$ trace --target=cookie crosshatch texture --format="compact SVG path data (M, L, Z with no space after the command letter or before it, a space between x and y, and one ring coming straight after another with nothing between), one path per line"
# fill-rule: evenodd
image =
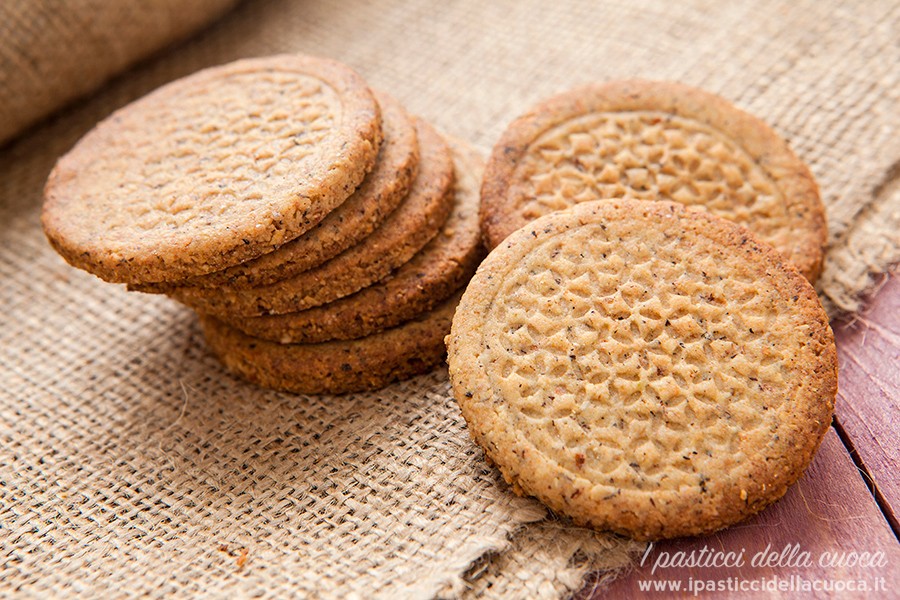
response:
M179 287L169 291L170 296L201 312L209 314L252 316L289 313L325 304L356 292L382 279L410 259L437 234L453 207L453 164L448 145L434 128L421 119L415 119L420 151L420 160L417 175L407 196L379 227L357 244L323 264L272 284L250 288L223 286L217 288Z
M360 241L384 221L406 196L416 176L419 160L417 134L412 119L395 99L382 92L376 92L376 98L381 109L383 140L377 162L360 186L343 202L314 227L297 238L258 258L229 268L185 281L149 287L155 291L165 291L181 286L215 287L225 285L239 288L267 285L318 266Z
M578 522L646 540L712 532L749 516L780 497L805 470L829 425L836 391L837 365L832 333L812 286L771 248L756 241L746 229L666 201L606 200L587 203L538 219L505 240L480 267L461 301L449 340L450 371L454 392L474 437L518 492L535 496Z
M495 247L508 235L534 218L587 201L625 196L651 200L670 200L704 209L747 227L794 262L809 280L815 281L821 268L826 237L824 210L810 171L767 125L712 94L674 82L620 81L577 88L543 102L512 123L497 144L488 165L483 188L483 223L488 246Z
M268 252L313 227L352 193L375 163L381 137L379 106L362 78L346 66L327 59L282 55L258 59L249 59L202 71L167 85L109 116L79 141L71 151L59 159L46 184L42 221L51 244L73 265L113 282L146 283L177 280L222 269Z
M391 273L389 277L354 294L320 306L298 312L257 317L220 317L223 321L249 335L283 343L313 343L338 339L354 339L394 326L436 306L470 279L484 254L478 222L479 189L484 161L482 154L461 141L450 139L450 144L454 162L455 182L453 210L437 235L409 261Z

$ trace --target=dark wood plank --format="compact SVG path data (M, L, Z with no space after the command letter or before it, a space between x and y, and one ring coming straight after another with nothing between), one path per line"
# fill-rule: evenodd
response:
M900 466L900 275L888 278L860 317L834 327L838 346L840 370L839 393L836 405L836 423L863 469L881 507L896 533L900 531Z
M655 593L652 597L686 597L689 581L703 580L718 586L738 585L738 581L771 581L774 576L790 585L792 575L796 584L798 579L831 581L831 585L858 585L863 581L871 589L884 587L887 591L852 594L844 592L823 592L805 594L788 591L738 591L725 589L714 594L716 598L779 597L895 597L900 590L900 545L835 431L831 428L806 475L779 501L747 522L708 537L674 540L655 544L646 556L643 566L638 565L633 572L616 580L609 589L596 593L594 597L631 598L645 597L649 592L641 588L641 582L681 581L682 593ZM654 564L664 565L667 558L674 561L677 551L692 552L698 557L705 547L709 551L743 553L744 566L727 568L677 567L652 569ZM832 556L851 552L882 553L877 566L823 566L820 561ZM778 559L771 565L753 565L753 559L761 552ZM802 566L802 552L809 552L810 566Z

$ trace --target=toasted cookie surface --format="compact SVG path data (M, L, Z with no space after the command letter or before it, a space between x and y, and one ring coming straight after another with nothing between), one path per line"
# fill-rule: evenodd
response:
M299 237L256 259L178 284L211 287L225 284L237 287L249 287L269 284L292 276L323 263L361 240L370 233L395 209L408 193L418 167L419 153L415 128L410 117L395 99L383 93L375 93L381 109L383 140L377 162L358 189L345 201L332 211L317 225Z
M455 197L454 208L438 235L410 260L385 279L352 295L321 306L294 313L256 317L221 318L232 326L250 335L284 343L312 343L338 339L354 339L397 325L435 306L469 280L484 254L481 242L478 219L479 191L484 159L479 153L462 142L450 140L456 174L454 191Z
M511 124L496 145L487 165L482 192L482 226L488 248L494 248L509 234L537 217L586 201L627 196L653 200L662 199L704 207L712 213L747 226L762 240L771 244L796 265L811 282L816 279L821 269L826 239L825 214L814 179L805 164L796 157L785 142L762 121L742 111L718 96L674 82L618 81L574 89L543 102Z
M202 71L163 87L111 115L80 140L72 150L60 159L47 180L42 222L50 243L72 264L110 281L133 283L175 281L225 268L264 254L310 229L352 193L375 162L381 138L379 107L364 81L350 68L329 60L302 56L284 55L240 61Z
M249 288L222 286L216 288L180 287L167 292L172 297L201 312L210 314L252 316L293 312L324 304L351 294L387 276L391 271L407 261L437 234L453 207L453 165L447 144L432 127L420 119L415 119L420 151L420 162L417 175L409 194L378 228L359 243L324 264L273 284Z
M456 294L431 311L398 327L356 340L327 342L320 344L281 344L250 337L209 316L201 316L201 323L209 346L230 371L261 386L289 392L313 394L323 393L336 394L379 388L395 381L428 371L441 362L446 352L443 340L449 329L460 294Z
M518 492L533 495L577 522L646 540L712 532L749 516L783 495L808 465L831 421L837 382L837 362L832 332L814 290L801 274L768 245L758 242L747 230L722 219L669 202L610 200L587 203L538 219L505 240L479 267L458 308L448 342L451 385L473 436Z

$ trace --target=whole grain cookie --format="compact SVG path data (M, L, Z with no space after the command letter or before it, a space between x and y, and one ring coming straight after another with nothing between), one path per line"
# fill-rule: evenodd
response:
M821 269L826 239L825 214L814 179L805 164L796 157L785 142L762 121L742 111L718 96L673 82L618 81L575 89L543 102L512 123L496 145L487 165L482 191L482 228L488 248L494 248L508 235L537 217L586 201L627 196L651 200L664 199L697 206L745 226L792 261L811 282L816 279Z
M46 184L42 223L50 243L68 262L109 281L133 283L175 281L229 267L268 252L312 228L356 189L375 162L381 138L379 107L363 79L348 67L329 60L302 56L286 55L240 61L202 71L167 85L112 114L81 139L55 166Z
M209 287L228 285L238 288L265 285L287 278L323 263L360 241L371 232L395 209L408 193L417 171L419 155L415 128L410 117L395 99L384 93L376 93L382 116L383 141L377 162L362 184L350 197L331 212L317 225L302 235L276 249L253 260L219 271L178 283L182 285ZM155 291L164 291L178 286L164 283Z
M837 382L836 351L829 323L812 287L792 265L743 227L676 203L613 199L582 204L538 219L505 240L482 263L460 302L448 341L451 384L472 435L518 493L532 495L578 522L643 540L708 533L746 518L782 496L808 465L831 421Z
M470 279L483 255L478 219L479 189L484 160L481 154L462 142L449 139L455 166L455 202L453 210L438 235L411 259L387 278L354 294L327 304L299 312L258 317L221 317L223 321L249 335L283 343L312 343L359 338L395 326L431 309Z
M303 394L339 394L383 387L389 383L428 371L441 362L446 352L443 341L449 329L460 294L456 294L432 311L402 325L361 339L313 344L280 344L248 336L209 316L201 316L201 322L208 345L229 370L247 380L267 388Z
M246 289L229 286L214 288L180 287L170 291L169 295L200 312L214 315L253 316L294 312L327 303L351 294L385 277L394 269L411 259L439 230L453 206L453 165L446 142L432 127L420 119L415 119L420 151L420 159L418 173L408 196L375 231L359 243L320 266L303 272L291 278L268 285Z

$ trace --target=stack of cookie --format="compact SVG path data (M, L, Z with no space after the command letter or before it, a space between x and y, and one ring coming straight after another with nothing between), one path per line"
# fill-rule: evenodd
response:
M359 75L338 62L302 56L278 56L242 61L203 71L165 86L117 112L94 128L59 162L49 177L42 220L50 242L71 264L135 290L168 294L198 311L209 346L232 371L263 386L303 393L338 393L376 387L430 369L444 357L444 342L459 294L482 256L477 211L482 158L459 142L449 142L424 121L410 116L388 95L372 92Z

